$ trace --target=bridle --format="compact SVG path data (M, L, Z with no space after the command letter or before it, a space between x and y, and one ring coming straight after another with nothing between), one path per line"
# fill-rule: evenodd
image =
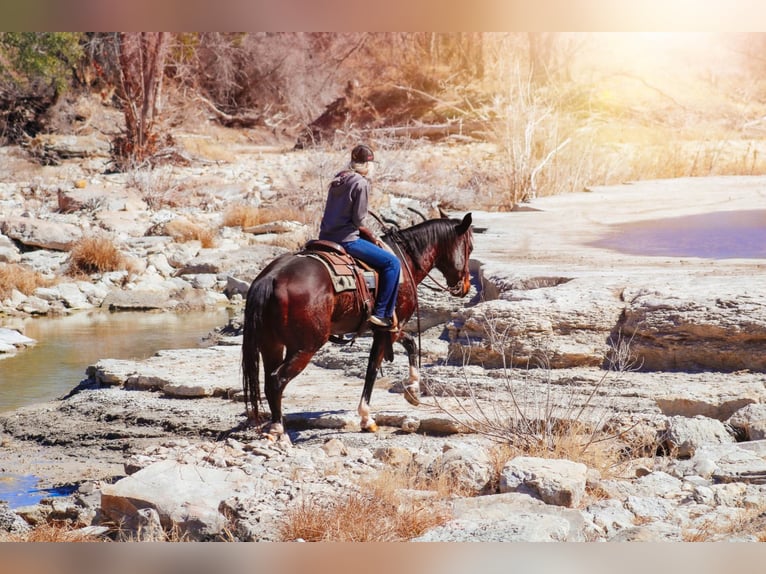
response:
M447 292L454 296L459 296L461 287L464 282L466 277L470 275L470 272L468 268L469 260L470 241L464 240L463 245L464 269L456 285L452 286L445 285L436 279L429 272L425 277L429 279L436 285L436 288L425 285L424 286L436 291L440 291Z
M421 334L421 317L419 309L418 284L415 281L412 270L397 238L398 231L395 227L391 227L385 233L391 238L391 242L407 274L413 289L415 310L417 321L418 343L418 369L421 369L421 351L422 347ZM446 286L437 280L429 273L425 276L438 287L434 288L427 285L422 285L425 287L449 293L454 296L459 296L461 287L466 277L471 274L468 268L470 252L470 243L467 239L463 241L464 259L464 270L458 282L454 287ZM378 216L374 214L373 215L382 225L382 222Z

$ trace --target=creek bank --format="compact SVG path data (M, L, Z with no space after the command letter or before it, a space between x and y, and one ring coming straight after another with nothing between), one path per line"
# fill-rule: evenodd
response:
M360 488L363 480L399 464L423 479L448 470L461 485L478 496L457 496L449 502L450 521L419 536L423 540L759 540L764 470L763 433L764 376L760 353L764 329L764 293L756 285L764 260L649 257L610 250L596 241L619 225L635 219L682 215L706 210L751 208L763 198L763 178L715 178L642 183L536 200L529 211L502 214L473 211L477 231L473 259L475 290L467 300L424 300L423 381L424 405L416 408L403 401L400 384L408 369L400 352L379 381L371 403L382 429L375 435L358 433L356 412L366 360L365 339L349 347L326 347L284 394L291 445L266 443L243 424L244 410L239 394L237 337L223 337L204 350L166 352L145 361L121 362L106 358L88 367L88 379L62 400L0 415L5 472L40 475L43 487L72 483L79 490L72 496L12 512L29 523L67 518L86 527L110 527L121 521L148 538L178 526L192 539L219 539L229 532L236 540L276 540L286 511L312 496L324 501ZM53 213L48 194L37 194L37 218L88 227L97 219L119 238L136 262L136 273L93 278L94 288L76 285L84 297L58 291L2 301L5 313L72 312L80 305L148 306L177 310L196 305L237 305L248 281L268 258L287 248L268 245L266 238L226 227L214 251L164 235L144 236L147 229L177 214L157 213L126 197L123 207L109 213L85 199L75 213ZM573 412L593 430L609 429L633 459L613 477L573 465L517 456L495 469L491 455L494 442L480 432L471 432L470 415L500 406L512 413L516 403L530 419L561 420ZM41 234L47 226L20 226L14 219L6 226L14 237L4 255L54 275L66 265L67 253L31 245L32 232ZM219 211L202 212L205 220L216 221L227 200L269 196L273 183L252 176L245 187L232 184L235 169L219 169L223 177L206 198ZM16 211L35 210L16 199L18 188L5 185L3 200ZM95 177L91 184L110 186L110 196L125 184ZM403 488L401 495L409 501L426 495ZM217 485L206 491L197 476ZM151 496L135 496L150 484ZM552 410L538 411L544 397ZM182 483L190 496L177 496ZM274 153L274 165L288 161Z

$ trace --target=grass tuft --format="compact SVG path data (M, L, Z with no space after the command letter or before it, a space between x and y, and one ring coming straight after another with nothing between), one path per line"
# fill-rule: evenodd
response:
M127 263L125 258L110 238L100 236L81 238L71 249L70 253L68 274L72 275L100 273L124 269Z
M0 263L0 299L4 299L10 296L14 289L26 295L30 295L39 287L46 287L52 285L54 281L46 278L39 273L21 265Z

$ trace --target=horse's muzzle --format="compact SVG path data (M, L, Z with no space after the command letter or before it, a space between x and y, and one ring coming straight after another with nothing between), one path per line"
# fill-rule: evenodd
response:
M457 297L463 297L469 292L470 288L470 276L466 274L459 283L453 286L450 286L449 291L450 294Z

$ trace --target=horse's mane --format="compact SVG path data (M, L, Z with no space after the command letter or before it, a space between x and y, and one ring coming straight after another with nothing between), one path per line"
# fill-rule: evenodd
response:
M421 255L434 246L444 241L454 244L457 239L456 227L460 224L459 220L442 218L427 220L405 229L390 231L385 234L407 251L416 266L420 267Z

